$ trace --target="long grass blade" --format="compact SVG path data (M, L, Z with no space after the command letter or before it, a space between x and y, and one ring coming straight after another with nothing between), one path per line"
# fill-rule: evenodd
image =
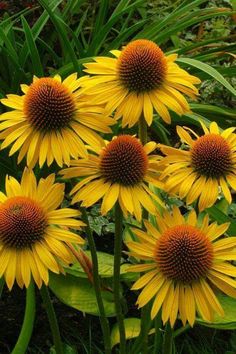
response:
M22 15L21 21L22 19L22 24L26 39L28 46L29 51L33 67L34 74L39 77L42 77L44 74L43 69L40 58L38 50L34 40L32 32L25 18Z
M62 44L62 48L64 46L67 52L69 57L72 62L74 67L74 71L77 72L79 69L77 62L77 58L76 53L75 53L65 30L65 26L63 26L63 21L61 18L59 21L59 18L50 7L44 0L39 0L39 2L48 13L52 22L55 27L57 31Z
M236 91L230 84L216 69L211 66L207 64L202 62L195 59L189 58L178 58L177 61L181 63L182 63L195 67L208 74L208 75L216 80L222 85L235 96L236 96Z

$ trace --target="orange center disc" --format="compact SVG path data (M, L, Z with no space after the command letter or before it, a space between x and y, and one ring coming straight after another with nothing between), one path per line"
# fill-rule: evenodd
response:
M73 98L67 87L56 80L51 78L40 78L30 85L29 89L25 97L24 104L24 111L29 122L38 130L46 131L59 130L67 126L69 122L73 119L75 112L75 103Z
M191 156L192 164L196 172L207 177L218 178L225 175L230 172L232 166L231 153L230 147L226 140L222 136L215 134L207 134L197 139L193 146L191 150Z
M34 201L27 197L18 196L10 198L0 205L0 241L5 245L9 247L20 249L29 247L35 243L43 238L44 232L47 225L47 221L44 213L41 207Z
M193 282L202 277L205 277L212 264L213 254L213 249L212 245L206 236L198 229L189 225L178 225L171 228L164 232L157 243L156 252L156 260L163 274L168 278L179 282L188 284Z
M131 186L136 184L142 181L146 173L148 164L148 158L146 153L142 145L137 138L127 135L121 135L115 139L110 142L107 146L102 152L100 160L100 167L101 173L104 179L113 183L117 183L121 184L125 186Z
M166 59L162 51L154 42L147 40L137 40L128 44L122 52L118 60L118 76L122 84L128 89L135 92L139 93L143 92L147 92L160 87L164 80L166 75L167 70L167 66Z

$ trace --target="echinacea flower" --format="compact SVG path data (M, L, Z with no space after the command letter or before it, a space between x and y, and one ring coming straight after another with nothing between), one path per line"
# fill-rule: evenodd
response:
M162 319L164 324L169 320L173 328L178 314L184 326L187 321L193 327L196 317L196 311L206 321L213 321L215 313L224 317L224 312L217 298L217 289L230 296L236 298L236 282L234 278L236 274L236 267L229 262L236 260L236 237L220 237L229 228L229 223L219 225L215 222L210 224L208 215L206 215L201 223L197 221L197 216L194 210L190 212L186 220L181 214L179 208L174 207L172 213L166 211L162 216L157 213L156 218L157 227L153 226L149 221L145 220L146 232L136 228L132 229L138 241L127 242L132 257L147 262L129 266L128 272L146 272L133 284L132 290L142 289L137 301L138 306L143 307L154 298L150 317L153 319L162 307Z
M139 39L131 42L121 51L115 50L110 52L117 58L101 57L95 57L95 63L84 64L86 68L84 71L94 76L84 81L83 84L86 88L86 94L93 94L93 103L105 104L105 110L109 115L116 110L115 117L117 119L123 117L122 122L123 127L127 125L131 127L138 122L142 113L148 125L151 125L153 118L153 108L166 123L170 123L171 119L168 109L173 111L180 115L190 111L188 103L183 95L184 94L194 99L198 95L198 91L194 85L200 83L199 79L189 74L178 66L175 62L177 55L173 54L166 56L155 42L143 39Z
M47 286L49 279L49 271L56 273L61 272L63 264L67 265L73 262L73 255L67 245L71 243L81 245L84 243L83 239L78 235L68 230L68 228L78 229L85 224L82 221L74 219L81 214L76 210L68 208L57 209L62 202L64 195L64 184L54 183L55 177L54 173L50 175L45 179L40 179L38 186L36 180L34 173L30 170L25 169L20 184L14 177L6 177L6 194L0 192L0 277L4 276L9 290L16 281L20 287L24 286L28 287L32 277L40 289L44 282Z
M161 151L166 155L160 163L164 169L161 178L166 178L165 190L170 193L176 193L182 199L186 197L186 203L190 204L199 198L198 206L200 211L213 205L217 199L220 189L229 203L232 201L229 185L236 190L236 135L233 133L236 128L229 128L221 132L216 122L211 122L209 131L203 123L201 123L205 134L200 136L193 132L195 139L192 138L188 132L188 128L177 127L177 132L181 139L186 145L186 149L183 150L160 145Z
M103 141L95 131L107 133L111 132L109 126L114 123L113 119L103 115L103 108L91 105L78 90L84 78L77 79L77 74L72 74L63 81L59 75L52 77L34 78L32 85L21 85L24 95L20 96L12 94L1 100L4 105L15 110L0 114L0 139L4 140L1 145L1 149L5 148L13 143L9 153L10 156L19 150L18 163L27 155L27 165L33 167L39 161L40 168L47 161L48 167L55 160L61 168L64 162L68 166L71 157L75 158L87 156L87 150L84 143L101 145Z
M88 159L83 159L71 161L71 167L60 171L64 178L85 177L72 188L71 195L75 194L71 203L81 202L83 207L88 207L96 203L99 199L103 198L101 209L101 214L106 214L114 205L118 201L124 214L134 214L139 221L142 214L141 209L141 205L151 213L155 213L156 209L153 199L162 204L159 199L149 188L147 184L151 183L155 186L162 188L162 183L158 180L159 174L155 167L157 164L156 155L149 155L156 147L156 143L150 142L143 146L137 138L129 135L121 135L116 137L103 148L96 151L96 154L89 154Z

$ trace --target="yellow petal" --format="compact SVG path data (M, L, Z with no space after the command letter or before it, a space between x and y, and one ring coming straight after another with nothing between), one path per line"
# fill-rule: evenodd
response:
M153 117L153 107L150 99L148 93L145 93L144 96L144 102L143 100L144 106L143 110L144 112L144 117L149 127L152 123Z
M7 285L10 291L12 288L15 280L16 274L16 267L17 255L17 251L14 249L10 250L9 249L10 255L10 260L6 269L5 273L5 277Z
M191 327L193 327L195 320L195 315L196 311L195 306L195 301L192 289L191 288L189 285L186 285L185 288L185 294L186 312L186 316L189 323Z
M119 184L112 184L104 196L103 201L101 207L101 214L104 215L114 206L118 198L119 194L120 188Z

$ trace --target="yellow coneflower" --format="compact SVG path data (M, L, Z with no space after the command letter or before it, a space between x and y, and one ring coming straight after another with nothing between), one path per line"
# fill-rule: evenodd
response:
M99 135L94 130L101 132L108 133L112 130L108 127L114 123L113 119L103 115L103 108L89 105L85 97L78 92L78 89L85 78L77 79L77 74L72 74L63 81L59 75L52 77L34 78L32 85L21 85L24 95L20 96L12 94L1 100L4 105L15 110L0 115L0 139L4 140L1 146L2 149L12 144L9 155L10 156L19 150L18 163L27 155L27 165L32 167L39 161L40 168L47 161L48 167L55 160L60 167L64 164L68 165L71 157L75 158L87 156L87 150L84 143L101 145L103 141Z
M229 128L220 133L217 123L211 122L209 131L201 122L205 135L199 136L193 132L196 139L193 139L187 131L187 128L177 127L177 132L181 139L187 146L187 150L182 150L162 145L160 145L160 149L167 156L159 163L165 167L161 177L166 179L165 189L171 193L177 193L181 199L186 197L187 204L191 204L199 197L199 210L201 211L206 208L212 206L215 202L219 194L220 189L230 204L232 199L230 194L229 185L236 190L236 135L233 133L236 128Z
M81 181L72 189L71 194L75 194L71 203L82 202L81 206L88 207L96 203L99 199L103 198L101 209L101 214L106 214L114 205L118 199L124 214L134 214L137 219L141 220L141 205L151 213L155 213L156 208L153 199L160 203L159 198L153 194L146 183L151 183L161 189L162 185L158 178L159 174L156 170L157 160L157 155L149 155L156 147L156 143L150 142L143 146L138 139L129 135L122 135L115 138L104 148L97 150L96 154L90 154L88 158L70 162L72 167L63 170L60 172L65 178L82 177L87 177Z
M24 286L28 287L32 277L40 289L42 283L48 284L49 276L49 271L56 273L61 272L63 263L67 265L73 261L73 256L69 248L65 243L72 243L80 245L84 243L83 239L78 235L68 230L68 227L78 229L85 224L81 221L74 218L79 216L79 212L73 209L67 208L56 210L62 202L64 195L64 184L54 183L55 178L54 173L45 179L40 179L38 186L33 171L25 169L20 184L14 177L6 177L6 194L0 192L0 277L4 276L9 290L16 281L20 287Z
M198 223L197 216L194 210L190 212L186 220L181 214L179 208L174 207L173 213L165 212L163 216L157 214L156 219L157 227L153 226L149 221L145 220L146 232L136 229L132 229L138 240L127 243L131 256L146 262L142 264L132 265L128 268L130 272L147 272L134 283L132 289L137 290L143 288L137 300L138 307L142 307L154 298L151 313L152 320L162 307L162 319L165 324L169 320L173 328L178 314L184 325L188 322L192 327L195 321L197 311L204 320L211 322L214 317L214 312L224 317L224 312L216 296L216 288L230 296L236 298L236 282L234 278L236 274L236 267L229 262L235 259L236 237L220 237L229 227L229 223L219 225L215 223L209 224L209 218L207 214L201 223Z
M177 55L173 54L166 56L162 51L154 42L144 39L141 39L130 42L122 51L115 50L110 52L117 58L101 57L95 57L95 63L85 64L86 72L95 76L84 81L87 93L94 95L93 99L94 103L105 104L106 111L109 115L116 110L115 117L117 119L123 117L122 124L123 127L127 125L131 127L138 122L142 112L148 125L151 125L153 118L153 108L166 123L170 123L171 119L168 109L169 109L181 115L189 111L189 105L182 93L194 99L198 95L198 91L194 85L200 83L199 79L190 75L176 64Z

